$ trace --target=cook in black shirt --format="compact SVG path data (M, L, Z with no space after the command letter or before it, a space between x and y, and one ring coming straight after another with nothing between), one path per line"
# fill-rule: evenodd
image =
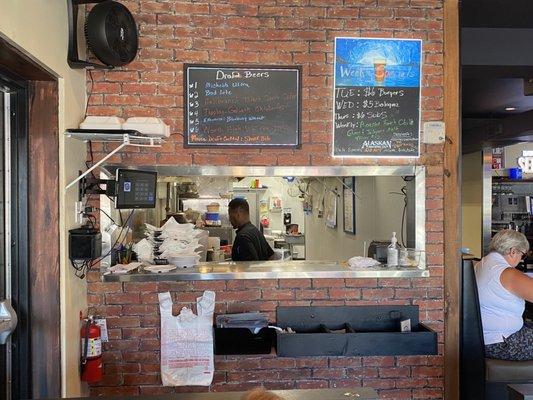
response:
M250 221L249 210L249 206L246 200L242 198L235 198L229 204L229 219L234 229L237 229L235 238L232 249L232 261L251 261L268 260L273 256L274 252L267 242L263 235Z

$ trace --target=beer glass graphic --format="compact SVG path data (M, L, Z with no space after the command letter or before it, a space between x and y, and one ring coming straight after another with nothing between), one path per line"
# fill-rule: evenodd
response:
M382 58L377 58L375 59L374 60L374 74L375 80L377 85L382 85L385 79L387 73L386 72L386 60Z

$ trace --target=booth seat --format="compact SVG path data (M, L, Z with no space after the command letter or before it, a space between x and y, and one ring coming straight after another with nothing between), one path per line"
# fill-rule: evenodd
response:
M465 259L462 264L461 273L462 287L461 310L460 343L460 400L504 400L508 398L507 389L507 384L533 383L533 361L507 361L485 358L484 343L478 294L473 265L479 260L471 259Z

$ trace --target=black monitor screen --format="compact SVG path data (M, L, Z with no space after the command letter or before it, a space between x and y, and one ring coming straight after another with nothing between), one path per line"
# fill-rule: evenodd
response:
M150 171L145 171L122 169L117 169L116 174L116 179L117 183L115 205L117 209L150 208L155 208L156 200L156 195L157 173Z

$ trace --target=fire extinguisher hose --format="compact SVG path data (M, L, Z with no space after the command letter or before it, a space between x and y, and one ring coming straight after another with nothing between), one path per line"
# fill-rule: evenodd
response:
M81 368L82 372L83 372L86 366L87 362L88 346L89 338L89 330L91 322L91 320L87 319L85 326L85 332L84 345L83 352L81 356Z

